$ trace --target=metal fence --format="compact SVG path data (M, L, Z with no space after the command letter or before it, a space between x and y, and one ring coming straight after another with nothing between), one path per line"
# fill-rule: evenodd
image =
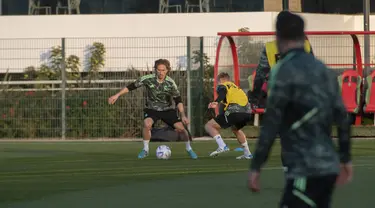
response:
M203 134L204 108L209 99L207 95L212 97L212 80L204 79L209 75L204 71L213 71L213 61L206 58L212 57L215 50L213 45L205 48L203 38L199 37L169 37L167 38L85 38L39 39L0 39L0 117L0 138L77 138L140 137L143 120L143 110L145 102L144 89L139 89L121 97L115 105L108 105L107 99L131 82L142 75L152 72L154 61L160 58L165 58L171 60L172 70L169 76L175 80L180 89L187 112L192 121L190 128L193 134L198 136ZM204 57L207 62L203 62Z
M200 136L204 134L203 124L209 118L206 114L206 106L213 98L213 67L215 60L218 37L165 37L163 38L77 38L55 39L0 39L0 138L57 138L140 137L143 120L144 94L144 89L139 89L121 97L115 105L107 105L107 99L134 80L144 74L152 72L153 64L156 59L165 58L171 60L172 70L170 75L179 86L191 124L190 128L194 136ZM354 55L351 37L337 36L309 36L315 55L339 71L354 67L353 60ZM241 88L247 91L248 87L247 78L256 67L261 49L266 41L272 40L271 36L265 37L256 36L252 37L236 37L236 42L240 65ZM219 70L232 70L233 66L232 55L228 43L224 43L219 56ZM371 58L374 54L372 38L371 43ZM359 37L359 41L363 46L363 37Z

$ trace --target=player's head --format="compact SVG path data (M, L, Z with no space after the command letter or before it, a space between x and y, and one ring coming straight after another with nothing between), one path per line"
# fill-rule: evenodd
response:
M229 81L230 81L230 77L228 73L224 72L221 72L221 74L220 72L217 78L217 80L220 82L218 83L223 83Z
M154 66L155 72L158 78L161 79L165 79L169 71L171 70L170 63L167 59L158 59L157 61L156 59Z
M276 36L278 48L281 54L292 48L303 47L305 39L305 34L304 30L305 26L304 21L300 16L292 13L288 11L283 11L278 14L276 22Z

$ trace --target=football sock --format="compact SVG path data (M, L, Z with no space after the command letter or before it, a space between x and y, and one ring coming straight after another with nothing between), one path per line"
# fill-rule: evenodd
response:
M149 142L151 141L147 140L143 140L144 148L143 149L148 152L149 150Z
M192 149L191 144L190 146L190 141L187 141L186 144L186 150L189 151Z
M247 141L244 143L240 145L244 148L244 155L250 155L251 153L249 149L248 142Z
M213 137L216 141L220 149L221 147L223 150L226 145L221 136L222 135L217 135Z

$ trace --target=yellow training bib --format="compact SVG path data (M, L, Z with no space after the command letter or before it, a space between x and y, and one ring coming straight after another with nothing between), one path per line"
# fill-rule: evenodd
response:
M226 110L229 104L237 104L241 106L245 106L248 104L248 100L247 96L244 91L237 86L232 82L225 82L221 84L219 84L225 86L227 91L226 97L226 101L224 110Z
M277 57L279 53L277 48L276 41L275 39L275 41L267 42L266 45L266 50L268 61L269 64L271 68L275 65L277 61ZM311 52L311 46L308 40L305 40L305 42L304 47L306 52L309 53Z

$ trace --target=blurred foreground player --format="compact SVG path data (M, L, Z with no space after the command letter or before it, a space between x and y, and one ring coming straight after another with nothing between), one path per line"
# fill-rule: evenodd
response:
M277 16L276 31L277 44L282 57L271 71L269 87L269 96L267 102L265 115L250 171L248 184L252 191L260 191L259 183L260 171L267 159L276 136L280 135L284 158L284 162L288 169L286 173L286 185L280 207L297 208L326 208L330 207L332 194L336 183L341 184L349 182L352 177L350 127L346 112L334 72L329 69L312 55L305 53L303 48L305 35L304 30L304 22L301 17L289 12L282 12ZM331 128L334 121L337 125L339 141L339 154L337 154L331 135Z
M144 110L144 115L143 138L144 147L137 157L140 159L147 157L149 153L149 144L151 137L151 128L156 121L161 120L178 131L179 132L183 133L186 144L186 151L192 159L197 159L197 156L191 147L188 134L182 122L188 125L189 121L185 114L183 105L179 90L173 79L168 76L167 75L170 70L170 62L165 59L160 59L155 61L154 69L156 73L143 76L123 89L118 93L108 99L109 104L114 104L120 96L125 94L142 86L145 86L147 90L147 98L146 107ZM171 99L173 98L181 116L181 121L178 116Z
M225 129L231 127L233 132L236 136L238 141L241 145L244 150L244 155L238 157L235 159L251 159L252 157L251 153L249 149L246 137L244 133L241 129L250 121L251 115L251 110L249 102L248 104L248 99L244 91L230 81L230 76L226 73L220 73L218 76L219 84L217 88L217 92L218 96L217 99L209 104L208 108L214 108L220 107L219 115L212 119L206 123L205 128L206 132L215 139L218 145L218 149L210 154L210 156L216 156L222 153L229 151L229 147L225 144L219 132L221 128Z

